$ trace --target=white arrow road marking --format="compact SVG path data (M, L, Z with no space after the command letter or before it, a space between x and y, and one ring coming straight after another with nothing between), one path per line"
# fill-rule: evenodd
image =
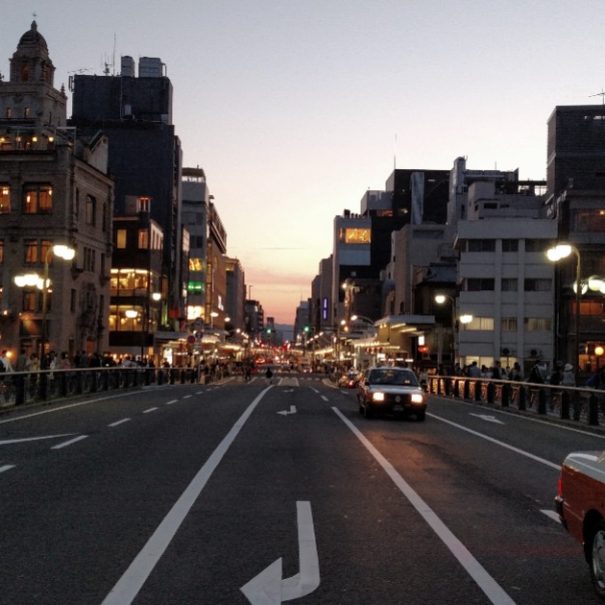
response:
M252 605L279 605L283 602L306 596L318 588L320 584L319 562L310 502L306 501L297 501L297 514L300 572L289 578L282 579L282 558L278 559L251 580L240 589Z
M297 413L297 410L295 405L291 405L289 411L287 410L278 411L277 414L284 415L294 414Z
M470 415L477 417L488 422L490 422L500 424L505 424L505 423L499 420L493 415L480 414L470 413Z
M17 443L48 439L53 439L65 437L73 435L73 432L68 434L61 434L41 436L36 437L20 438L4 440L0 440L0 445L4 445Z
M544 509L542 509L539 511L551 519L558 523L561 523L558 513L552 510Z

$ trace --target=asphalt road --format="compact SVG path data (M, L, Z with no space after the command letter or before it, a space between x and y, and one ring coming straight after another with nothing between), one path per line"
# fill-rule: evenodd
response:
M175 385L50 407L32 408L0 417L0 511L2 522L0 549L0 605L138 605L239 604L272 605L276 603L394 605L512 603L537 605L596 603L579 545L564 531L552 513L559 465L570 450L605 449L603 436L457 402L431 398L426 421L360 418L353 391L338 390L310 375L278 377L270 387L263 379L214 385Z

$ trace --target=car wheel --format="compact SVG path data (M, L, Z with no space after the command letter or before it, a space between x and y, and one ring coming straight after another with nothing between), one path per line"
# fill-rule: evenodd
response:
M425 410L420 410L422 411L417 411L415 414L417 422L418 421L424 421L426 413Z
M605 598L605 523L602 519L598 524L592 538L592 545L590 553L590 570L592 583L597 593L601 598Z

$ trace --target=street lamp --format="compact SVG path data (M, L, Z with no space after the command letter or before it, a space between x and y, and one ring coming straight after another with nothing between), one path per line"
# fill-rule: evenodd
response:
M47 338L47 328L46 324L47 308L47 297L50 289L49 266L51 255L70 262L75 256L77 250L64 244L56 244L47 248L44 258L44 269L42 277L35 273L30 273L22 275L18 275L14 277L14 283L19 287L36 287L42 291L42 319L41 334L39 346L39 351L40 369L46 369L45 356L45 345Z
M456 310L455 305L455 299L451 296L443 293L439 293L434 296L434 300L436 304L443 305L449 300L451 304L451 318L452 340L452 363L454 364L456 360L456 319L455 314Z
M580 357L579 347L580 325L580 301L582 293L581 272L581 256L579 250L571 244L563 243L550 248L546 252L546 256L552 262L557 262L568 257L573 253L576 257L575 286L575 311L574 334L575 358L575 366L576 377L579 373Z

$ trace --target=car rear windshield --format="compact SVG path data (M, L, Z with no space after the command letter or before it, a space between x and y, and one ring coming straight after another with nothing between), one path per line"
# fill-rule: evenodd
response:
M368 382L371 384L397 385L410 386L418 386L418 382L414 373L408 370L372 370L369 375Z

